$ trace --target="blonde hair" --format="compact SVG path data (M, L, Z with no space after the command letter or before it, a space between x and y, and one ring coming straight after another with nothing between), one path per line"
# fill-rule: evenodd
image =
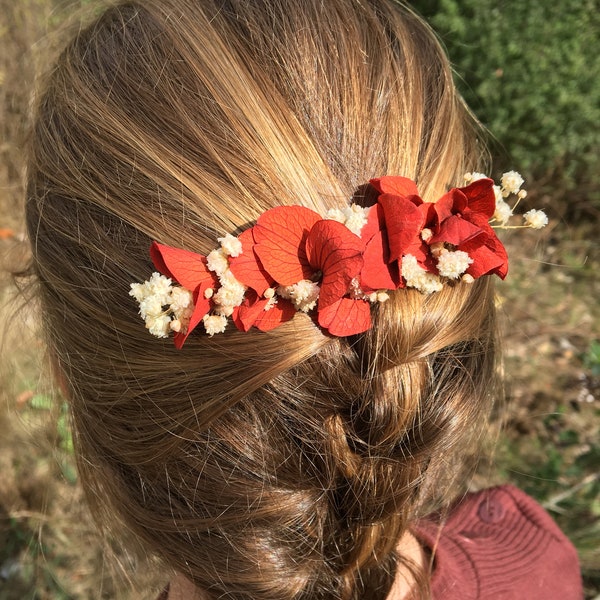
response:
M181 351L148 335L128 294L130 282L146 279L152 269L148 252L151 239L206 254L224 233L239 233L270 207L297 203L322 212L359 196L369 178L393 173L413 178L427 201L461 181L464 170L480 167L482 152L474 124L454 87L447 58L429 28L407 8L389 0L133 0L109 8L68 43L41 92L30 151L27 218L48 341L68 388L81 474L89 499L106 525L116 514L149 548L213 597L248 599L383 599L390 589L398 561L397 542L417 518L448 500L461 455L477 440L491 404L495 335L492 285L489 276L427 296L401 289L373 311L374 327L363 335L340 339L326 336L303 314L270 333L229 331L213 338L194 333Z

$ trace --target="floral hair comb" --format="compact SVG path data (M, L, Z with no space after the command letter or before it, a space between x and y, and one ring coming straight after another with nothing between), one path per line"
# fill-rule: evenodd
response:
M398 176L387 176L369 181L378 193L376 203L366 208L353 203L343 208L329 210L325 217L303 206L280 206L262 213L255 225L236 237L230 234L218 239L220 247L210 252L207 256L153 242L149 253L157 270L145 283L132 283L130 294L139 302L139 311L151 334L164 338L174 331L175 345L180 349L189 334L201 324L209 336L224 332L230 318L237 329L247 332L252 326L266 332L293 318L297 310L310 314L320 328L335 336L348 336L367 331L371 327L370 303L387 301L389 291L401 288L414 288L425 294L434 293L450 282L470 283L484 275L495 274L504 279L508 269L506 250L496 235L493 227L544 227L548 219L542 211L531 210L523 215L524 223L519 226L507 225L515 207L526 194L521 175L512 171L504 174L499 186L486 176L476 173L465 175L466 187L451 189L436 202L423 202L413 180ZM517 199L512 208L504 199L516 194Z

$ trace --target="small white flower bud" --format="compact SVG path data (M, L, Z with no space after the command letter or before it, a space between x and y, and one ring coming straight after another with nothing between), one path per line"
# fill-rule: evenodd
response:
M433 234L432 230L428 228L424 228L421 232L421 239L426 242L433 236Z
M211 336L217 333L222 333L225 331L227 324L227 318L221 315L205 315L203 318L203 323L207 334Z
M458 279L467 269L473 261L465 251L455 251L451 252L447 251L439 256L437 266L440 275L449 279Z
M544 227L548 224L548 219L546 215L542 210L538 210L532 209L524 214L523 216L526 226L536 229L540 229Z
M222 250L224 254L230 256L235 257L239 256L242 252L242 244L240 240L236 237L228 233L223 237L217 240L221 245Z
M519 173L515 171L510 171L503 174L501 179L501 183L503 190L504 198L511 194L517 194L525 180L523 178Z
M170 317L165 315L160 316L156 317L151 316L146 319L146 326L151 334L159 338L164 338L168 337L170 326L171 321Z
M210 252L207 257L207 268L215 273L219 276L223 275L229 267L228 259L222 249L217 249Z

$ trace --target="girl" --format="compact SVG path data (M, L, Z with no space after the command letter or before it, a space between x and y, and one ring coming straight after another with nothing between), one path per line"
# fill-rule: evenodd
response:
M307 599L575 599L582 596L575 551L541 508L514 487L497 488L450 503L469 479L464 457L476 454L494 398L496 346L492 275L506 276L507 256L488 223L495 210L493 182L477 176L465 187L462 174L482 166L483 147L475 124L454 88L448 61L429 28L406 7L388 0L136 0L114 4L68 42L40 95L29 156L27 218L47 340L70 403L82 482L100 524L130 531L177 573L164 598ZM503 182L506 193L521 187L514 173Z

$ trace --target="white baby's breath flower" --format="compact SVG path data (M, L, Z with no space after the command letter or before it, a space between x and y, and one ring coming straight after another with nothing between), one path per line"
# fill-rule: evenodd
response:
M208 315L208 314L203 317L203 322L206 333L212 337L215 334L224 332L226 328L227 324L227 318L223 316L219 315Z
M212 297L213 301L217 304L222 306L235 307L240 305L243 301L244 295L247 288L243 284L238 281L230 270L226 270L219 278L221 286Z
M362 229L367 222L367 218L369 213L370 207L365 208L353 203L341 209L337 208L329 209L326 214L325 218L329 220L334 220L343 224L353 233L359 236Z
M234 310L235 307L230 305L218 305L214 307L214 313L217 315L225 317L229 317L233 314Z
M497 197L496 202L495 211L493 217L497 221L502 225L506 225L509 220L513 214L511 206L501 198L499 200Z
M345 223L346 227L354 234L360 236L361 230L366 224L369 211L369 207L364 208L354 203L344 209L344 213L346 218Z
M296 308L303 312L308 312L314 308L318 299L320 289L318 284L307 280L302 280L295 285L278 288L277 293L282 297L290 299Z
M503 174L501 179L501 183L503 190L503 196L506 197L511 194L517 194L524 182L523 178L518 172L514 171L510 171Z
M493 185L493 190L496 202L496 206L501 200L503 203L504 199L502 192L502 188L498 185Z
M244 286L240 285L236 286L222 286L213 297L215 304L225 307L234 307L238 306L243 302L245 291Z
M432 293L441 290L443 286L441 281L438 276L428 272L419 265L415 256L411 255L407 255L402 258L402 275L406 282L407 287L413 287L425 294Z
M172 311L176 313L181 312L186 309L193 305L193 297L192 293L188 290L182 287L177 286L172 288L171 295L169 299L169 303Z
M268 311L272 309L277 303L277 298L276 296L272 296L268 298L268 302L265 305L263 311Z
M151 334L159 338L164 338L168 337L170 326L171 318L164 314L156 317L152 316L146 318L146 326Z
M228 270L229 266L227 257L222 249L215 249L210 252L207 257L207 265L208 269L214 272L218 276L220 276Z
M548 219L544 211L540 210L533 209L523 214L524 221L526 226L536 229L540 229L544 227L548 224Z
M326 212L325 219L332 220L345 224L346 218L345 214L341 209L335 208L331 208Z
M390 297L388 293L386 292L378 292L376 296L376 300L377 302L382 303L388 301Z
M163 304L158 296L152 295L147 297L140 302L140 307L139 311L142 318L157 318L163 314Z
M182 331L183 327L183 326L182 322L178 319L172 319L170 323L170 330L178 333Z
M421 232L421 239L426 242L433 236L433 234L432 230L428 228L424 228Z
M240 240L236 237L228 233L223 237L218 239L224 254L230 256L235 257L239 256L242 252L242 244Z
M468 274L464 274L461 278L461 281L465 283L470 284L474 282L474 278L472 275Z
M131 283L130 286L130 290L129 295L135 298L138 303L142 302L147 296L151 294L151 293L146 283Z
M437 266L440 275L449 279L458 279L467 269L473 260L466 252L458 250L456 251L449 251L441 254L438 259Z
M148 282L146 282L148 288L151 294L157 298L163 305L168 304L170 295L172 288L172 283L171 279L156 272L154 272Z
M364 300L375 301L375 299L371 300L372 295L374 299L377 295L373 296L374 292L370 294L366 294L361 288L359 279L355 277L351 280L349 288L350 297L354 299L360 299Z
M293 288L293 286L279 286L276 290L277 295L285 299L287 299L291 300L292 296Z
M466 182L471 183L477 181L481 179L488 178L488 175L481 173L477 172L473 172L471 173L466 173L464 177Z
M174 312L174 319L179 321L181 324L181 329L185 331L187 330L192 314L193 316L194 306L192 305L184 309Z

